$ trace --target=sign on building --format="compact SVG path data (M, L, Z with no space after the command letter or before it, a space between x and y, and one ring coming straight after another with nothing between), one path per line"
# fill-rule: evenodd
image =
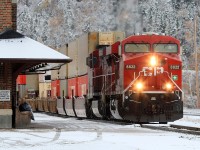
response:
M0 101L10 101L10 90L0 90Z

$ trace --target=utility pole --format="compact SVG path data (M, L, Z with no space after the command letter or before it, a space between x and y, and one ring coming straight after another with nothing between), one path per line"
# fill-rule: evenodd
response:
M197 44L197 36L196 38L197 32L197 15L195 15L194 26L194 44L195 58L195 64L196 78L196 89L197 101L196 106L197 104L197 108L200 108L200 99L199 96L200 98L199 91L199 78L198 73L199 75L198 71L199 73L198 63L198 59Z

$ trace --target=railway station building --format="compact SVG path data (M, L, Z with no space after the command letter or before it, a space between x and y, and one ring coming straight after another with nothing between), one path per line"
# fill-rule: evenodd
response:
M16 89L16 80L18 75L22 74L26 74L43 73L47 70L58 67L62 65L71 61L71 59L65 55L62 54L46 46L27 37L20 33L16 32L16 23L17 5L16 0L1 0L0 3L0 54L1 52L0 59L0 128L11 128L20 127L21 123L24 118L20 119L18 111L18 105L17 101L18 101Z

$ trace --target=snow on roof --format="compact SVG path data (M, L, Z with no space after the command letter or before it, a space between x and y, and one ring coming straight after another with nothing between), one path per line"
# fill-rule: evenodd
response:
M0 61L6 60L13 61L24 61L28 63L29 62L44 62L65 63L70 62L73 60L67 56L60 53L40 43L25 36L16 36L16 33L18 32L12 31L12 33L9 32L8 31L6 36L6 32L0 35ZM9 38L3 38L1 37L6 37L5 36Z

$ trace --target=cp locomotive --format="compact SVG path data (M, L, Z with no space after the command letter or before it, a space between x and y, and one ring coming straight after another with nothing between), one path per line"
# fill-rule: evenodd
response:
M67 115L81 117L96 117L108 119L112 118L113 119L128 120L139 123L144 123L155 122L164 123L177 120L183 117L183 104L182 100L183 96L182 85L182 64L180 56L180 44L179 40L169 36L155 34L154 32L149 34L137 35L133 35L119 42L114 43L110 46L100 46L87 57L86 62L88 69L88 73L84 76L87 90L87 92L82 98L75 95L73 90L68 89L69 97L66 101L65 108ZM78 78L74 79L78 82L73 87L81 85Z
M121 119L140 123L153 122L157 122L164 123L177 120L183 117L183 104L182 99L183 95L182 86L182 64L180 56L180 41L170 36L159 35L152 33L151 34L137 35L130 36L121 42L117 42L110 46L98 48L98 49L91 53L87 59L88 71L88 82L87 109L91 109L93 114L97 117Z
M105 46L99 45L96 49L90 53L86 59L87 73L81 76L75 77L68 79L68 96L57 100L57 109L59 114L66 114L69 116L75 116L81 118L98 118L111 119L126 120L138 123L149 123L154 122L165 123L177 120L183 117L183 109L182 72L182 62L180 56L181 47L180 46L180 41L173 37L151 33L147 33L140 35L133 35L126 38L111 45ZM81 93L80 91L86 91Z

